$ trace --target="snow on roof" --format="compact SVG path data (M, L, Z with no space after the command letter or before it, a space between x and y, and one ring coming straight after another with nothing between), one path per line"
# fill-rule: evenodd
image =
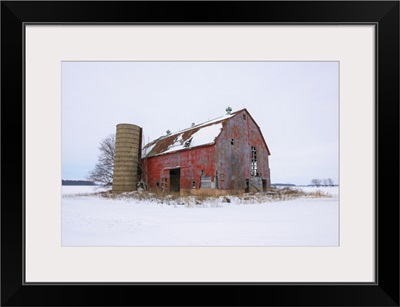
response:
M214 123L222 121L227 119L230 118L236 114L231 113L233 114L228 114L224 116L210 120L208 121L187 129L183 130L184 131L198 127L200 127Z
M214 143L215 139L220 133L222 128L222 124L218 123L210 126L206 126L200 129L194 133L186 140L183 139L183 134L180 134L174 141L174 143L169 146L167 150L166 150L161 153L167 153L188 148L192 148L195 147Z
M152 150L156 144L157 143L155 143L151 145L146 147L146 145L142 150L142 157L146 157Z
M142 157L150 157L158 155L201 146L214 144L215 140L221 132L225 122L232 117L239 111L226 115L177 132L159 138L145 145L142 151Z

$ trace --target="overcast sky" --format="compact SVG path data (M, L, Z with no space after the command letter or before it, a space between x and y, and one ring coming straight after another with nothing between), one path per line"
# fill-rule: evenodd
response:
M97 162L99 141L115 131L117 123L131 123L142 127L146 142L165 134L166 130L176 131L225 115L228 105L235 111L245 107L260 127L271 153L270 159L271 183L309 184L312 178L331 178L338 184L339 156L339 62L62 62L62 179L84 179Z

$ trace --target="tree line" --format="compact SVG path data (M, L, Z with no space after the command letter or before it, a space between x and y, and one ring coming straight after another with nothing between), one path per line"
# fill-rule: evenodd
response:
M334 180L330 178L325 179L321 179L315 178L311 180L311 184L318 187L321 186L333 186L334 184Z

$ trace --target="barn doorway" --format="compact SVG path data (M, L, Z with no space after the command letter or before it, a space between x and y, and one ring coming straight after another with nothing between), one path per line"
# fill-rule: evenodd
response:
M249 179L246 179L245 184L245 193L249 193L250 191L250 183Z
M180 192L180 168L175 168L177 169L170 169L170 191L173 192Z

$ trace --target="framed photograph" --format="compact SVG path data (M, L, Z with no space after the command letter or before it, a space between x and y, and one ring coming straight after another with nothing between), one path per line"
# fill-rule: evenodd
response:
M339 61L203 61L62 61L62 192L62 246L133 247L319 247L339 246ZM104 186L82 185L86 182L75 180L88 177ZM174 35L184 27L172 27L169 35ZM296 132L286 130L285 126L296 126ZM141 27L144 31L157 29ZM289 87L291 94L283 94ZM209 31L220 30L210 26ZM195 32L201 28L191 27ZM116 98L119 102L109 103Z
M2 142L1 305L14 306L228 305L295 306L399 306L399 1L331 2L327 1L183 2L124 1L120 2L2 1L1 6L2 50Z

